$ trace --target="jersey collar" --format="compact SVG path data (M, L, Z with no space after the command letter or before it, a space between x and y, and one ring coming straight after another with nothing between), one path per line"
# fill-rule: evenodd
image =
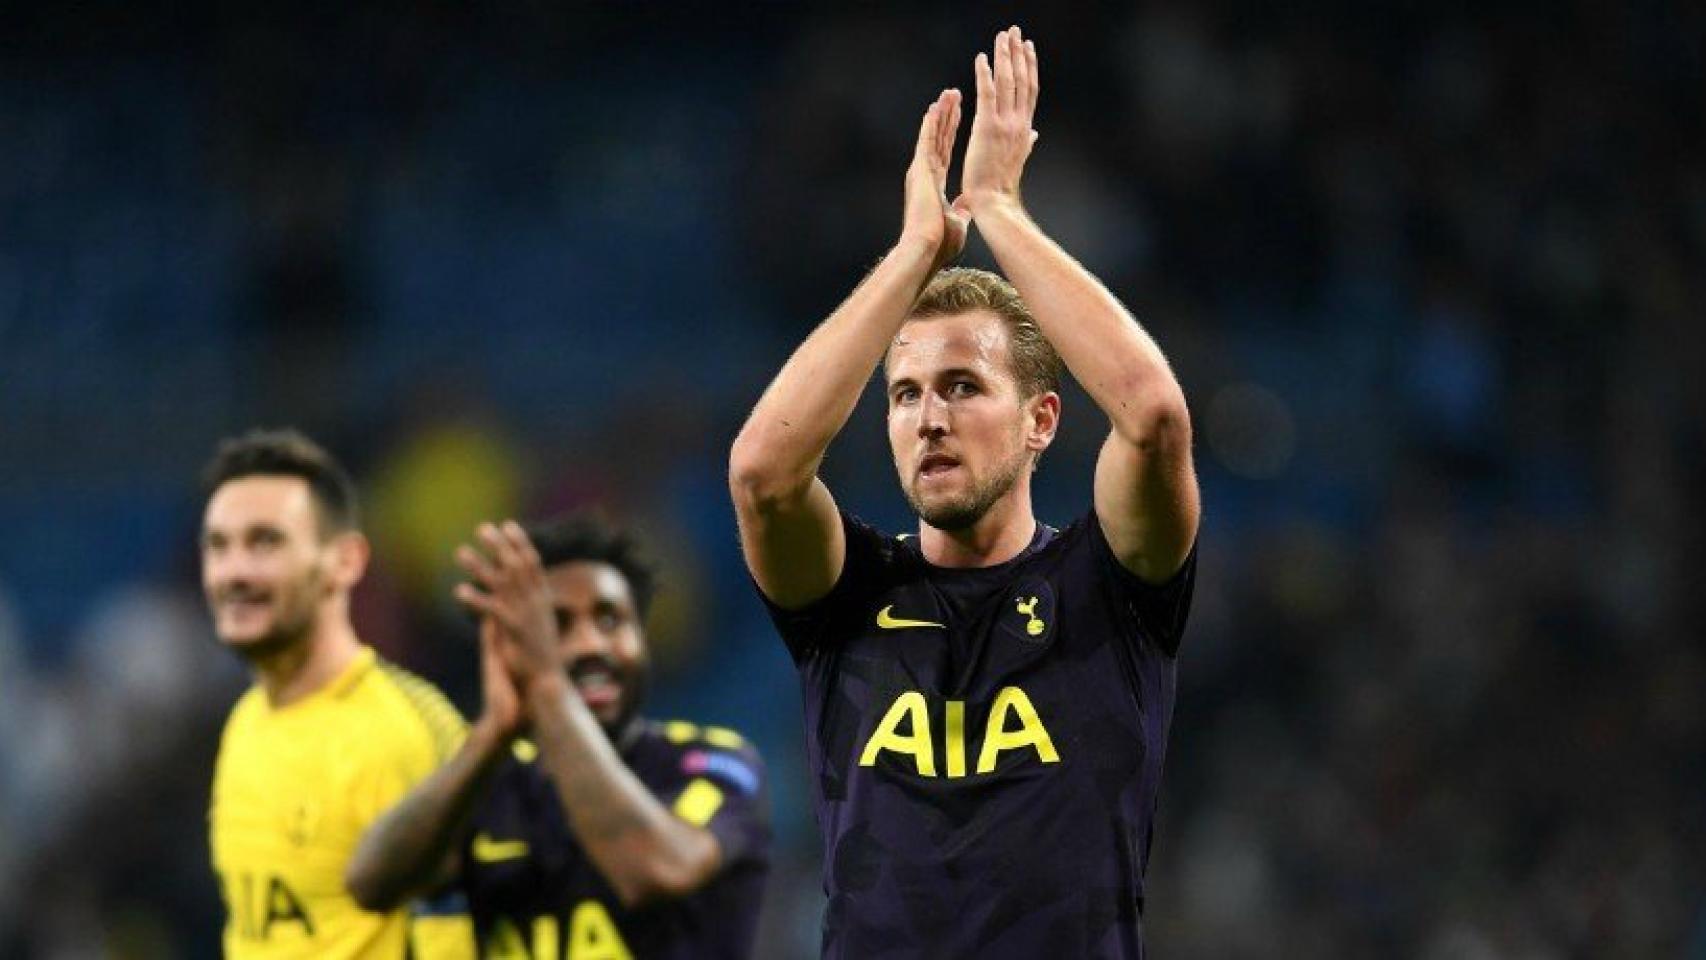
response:
M377 661L377 655L373 648L363 645L343 671L326 686L325 691L329 696L340 698L344 696L357 685L367 672L373 668Z

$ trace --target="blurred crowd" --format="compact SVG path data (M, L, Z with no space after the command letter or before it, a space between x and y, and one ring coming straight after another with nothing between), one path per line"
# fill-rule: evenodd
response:
M450 548L480 519L594 505L646 532L666 574L651 629L659 673L651 713L733 725L761 745L775 776L779 851L761 956L813 955L821 906L794 677L740 566L722 474L728 441L770 374L894 238L900 180L919 113L941 86L970 87L970 58L1003 23L966 8L784 6L686 11L648 5L249 13L145 5L7 11L0 47L0 956L212 957L222 912L207 863L204 812L217 728L245 677L212 640L197 592L198 468L220 436L257 423L300 425L357 469L377 564L357 599L363 636L477 710L469 627L449 604ZM1035 217L1132 307L1170 355L1192 403L1205 505L1202 558L1149 884L1147 934L1157 956L1706 957L1706 649L1699 640L1706 435L1706 8L1679 2L1448 5L1212 2L1055 6L1022 22L1042 56L1041 137L1025 187ZM873 395L833 450L826 472L842 503L893 531L907 528ZM1060 523L1083 511L1103 421L1075 388L1039 483L1039 513Z

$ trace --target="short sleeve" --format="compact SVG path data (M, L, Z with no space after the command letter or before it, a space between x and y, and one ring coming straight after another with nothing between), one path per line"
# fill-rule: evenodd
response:
M773 623L797 662L812 649L836 640L832 633L835 624L845 621L839 614L858 605L881 581L884 570L895 562L898 542L843 510L841 517L845 534L846 554L840 577L827 595L802 608L790 610L777 606L754 584Z
M427 769L421 776L448 760L460 747L466 735L466 722L448 698L433 684L402 668L389 663L382 663L382 668L397 690L402 694L414 723L424 732L431 751Z
M381 815L442 764L459 748L467 730L463 719L446 697L433 685L392 664L381 663L381 671L400 696L401 707L374 708L373 722L364 735L363 769L355 777L353 801L362 820L369 823Z
M746 743L734 749L705 743L695 743L680 755L682 782L663 797L673 813L685 821L708 830L718 839L725 869L743 861L768 861L771 836L767 774L758 752Z
M1168 656L1176 656L1181 644L1193 596L1199 546L1194 542L1182 566L1164 584L1150 584L1139 578L1121 563L1107 541L1098 518L1093 509L1085 521L1086 535L1092 542L1098 567L1109 581L1116 596L1128 607L1144 636Z

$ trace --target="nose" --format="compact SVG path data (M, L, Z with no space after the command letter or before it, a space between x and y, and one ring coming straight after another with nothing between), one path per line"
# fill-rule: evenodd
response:
M934 438L944 436L948 431L948 417L947 404L933 393L926 391L921 399L918 422L918 433L921 438Z
M254 572L252 563L246 551L238 550L228 550L204 559L205 577L206 581L215 587L222 588L252 581Z
M566 632L564 638L566 650L569 660L594 655L610 656L612 649L610 639L591 617L577 617Z

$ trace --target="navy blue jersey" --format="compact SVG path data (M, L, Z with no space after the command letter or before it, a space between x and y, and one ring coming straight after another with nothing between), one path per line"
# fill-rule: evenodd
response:
M828 899L822 954L834 958L1141 957L1144 878L1174 697L1175 659L1194 583L1195 551L1168 584L1148 586L1118 564L1093 512L1061 532L1042 525L1028 548L1007 563L979 569L937 568L923 559L915 539L893 539L844 514L847 560L832 593L799 612L769 608L801 675Z
M627 911L570 830L557 793L530 744L523 741L495 775L471 820L463 849L462 888L467 894L482 957L540 960L687 958L745 958L750 954L769 862L768 791L762 762L755 750L731 730L687 724L646 722L621 757L638 778L680 817L712 832L721 845L723 869L715 879L691 896Z

